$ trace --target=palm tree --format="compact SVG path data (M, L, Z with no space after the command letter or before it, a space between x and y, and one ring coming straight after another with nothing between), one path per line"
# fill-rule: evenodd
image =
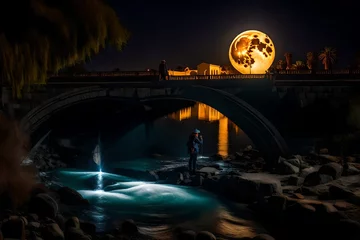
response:
M290 53L286 53L284 54L286 61L286 69L288 70L292 69L292 54Z
M19 97L24 86L32 84L41 84L46 83L47 73L55 73L64 67L73 65L83 61L98 53L105 46L110 45L119 50L123 48L129 37L129 33L120 23L114 10L102 0L63 0L59 1L43 0L15 0L11 1L3 1L0 6L0 76L2 81L12 87L14 95ZM26 23L19 17L26 16Z
M306 68L304 62L302 61L296 61L295 64L295 69L300 70L305 69Z
M332 67L335 62L336 58L336 50L333 48L329 47L325 47L323 51L319 54L319 60L322 61L323 66L324 64L324 69L327 70L332 70Z
M315 61L314 54L313 52L308 52L306 55L307 58L306 65L307 66L309 70L313 70L314 69L314 65Z

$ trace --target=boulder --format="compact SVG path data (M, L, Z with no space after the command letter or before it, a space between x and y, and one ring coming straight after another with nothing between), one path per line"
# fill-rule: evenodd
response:
M301 186L304 182L304 178L302 177L294 176L290 176L288 180L288 184L292 186Z
M84 232L87 234L91 235L95 235L96 233L96 225L92 223L88 222L80 222L80 227L83 231Z
M58 212L58 205L56 201L46 193L42 193L40 194L39 194L34 197L32 197L29 203L29 207L28 209L29 213L34 213L41 217L46 217L55 218L55 217Z
M48 224L43 227L42 230L42 236L44 239L45 240L63 240L64 238L64 234L63 232L58 225L59 224L53 223L52 224Z
M17 218L19 219L8 220L3 222L1 227L1 231L3 235L4 239L14 239L25 240L26 235L24 222L21 219Z
M299 173L299 168L293 165L286 160L282 160L284 161L280 161L277 167L277 173L280 174L286 175Z
M261 200L266 196L270 196L276 194L282 194L281 184L279 180L267 175L263 174L254 174L248 173L241 176L237 175L227 175L217 178L210 178L204 179L203 187L208 190L219 194L227 197L238 202L251 203L257 200Z
M333 162L331 163L326 164L322 166L321 166L318 172L320 173L318 174L326 175L330 176L335 180L341 177L342 176L343 168L341 165Z
M67 228L65 232L65 239L68 240L90 240L92 239L91 236L87 235L79 228L73 228L69 227L71 228Z
M65 224L65 228L73 228L80 229L80 222L78 218L76 217L72 217L68 219Z
M194 239L199 240L216 240L216 237L211 233L207 231L200 231L202 232L198 232L196 235L196 238Z
M75 190L68 187L61 187L57 192L60 198L60 201L65 204L70 205L88 205L89 203L87 200L82 197L82 195Z
M267 234L260 234L256 236L252 239L255 240L275 240L273 237Z
M177 240L195 240L196 236L196 233L194 231L190 230L184 230L177 234Z
M304 182L304 186L314 186L322 184L325 184L330 182L334 180L333 179L330 175L325 174L321 174L318 172L312 172L305 177Z
M204 167L198 170L198 172L202 173L206 173L211 175L215 175L220 173L220 172L217 168L211 167Z
M350 198L354 196L354 193L347 189L343 186L335 184L333 184L329 186L329 194L332 199L346 199Z
M133 220L129 219L130 220L126 220L122 222L121 227L121 232L124 234L130 235L137 234L138 232L138 228Z

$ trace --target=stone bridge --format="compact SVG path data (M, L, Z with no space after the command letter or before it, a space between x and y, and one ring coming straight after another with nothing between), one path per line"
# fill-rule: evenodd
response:
M99 74L94 75L56 76L50 78L47 85L32 86L32 91L26 93L22 99L15 101L11 99L10 90L3 92L3 104L11 105L15 115L31 135L35 134L39 127L51 119L55 114L80 103L96 101L102 99L127 100L145 105L150 102L174 99L195 101L204 103L220 111L243 130L249 137L260 151L264 153L268 159L276 159L281 155L285 156L290 154L284 139L270 121L254 107L261 105L263 109L272 108L271 103L290 92L296 92L305 95L315 94L315 98L320 94L336 94L351 91L359 86L360 80L355 80L347 75L325 75L318 79L309 78L309 75L293 75L294 79L285 74L279 75L235 75L172 77L167 81L157 82L157 76L146 74L142 76L135 75L122 76Z

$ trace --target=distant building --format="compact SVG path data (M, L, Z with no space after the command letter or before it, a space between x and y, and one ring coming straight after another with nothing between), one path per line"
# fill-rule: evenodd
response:
M198 65L197 68L198 75L220 75L222 71L222 67L219 65L212 64L206 63L202 63Z
M188 67L186 67L182 70L178 69L179 70L169 70L168 72L170 76L184 76L197 75L197 70L193 70Z
M232 74L232 70L227 66L223 66L202 62L204 63L202 63L198 65L196 70L186 67L182 69L181 70L179 66L176 70L170 70L168 71L170 76L182 76L201 75L221 75Z

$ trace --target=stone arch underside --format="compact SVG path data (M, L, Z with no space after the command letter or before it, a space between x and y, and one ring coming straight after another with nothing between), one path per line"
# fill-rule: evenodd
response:
M59 95L46 101L42 104L30 111L21 121L22 126L31 134L35 132L40 125L50 119L53 114L78 103L88 100L111 97L126 98L131 98L135 101L146 103L146 101L152 101L158 99L180 99L201 102L210 106L216 109L226 116L243 130L253 142L258 149L264 154L266 158L276 161L279 156L285 156L289 155L289 151L286 142L274 126L258 111L241 99L229 93L216 89L200 86L192 86L190 87L174 89L169 88L163 89L148 89L126 88L112 89L100 87L89 87L76 89Z

